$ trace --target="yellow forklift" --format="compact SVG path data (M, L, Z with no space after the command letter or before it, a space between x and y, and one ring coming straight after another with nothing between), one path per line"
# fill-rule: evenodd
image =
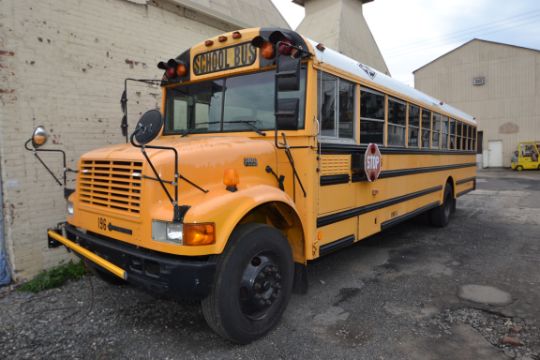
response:
M517 151L515 151L512 157L511 167L513 171L514 170L521 171L525 169L536 169L540 170L540 141L527 141L525 142L520 142L518 145Z

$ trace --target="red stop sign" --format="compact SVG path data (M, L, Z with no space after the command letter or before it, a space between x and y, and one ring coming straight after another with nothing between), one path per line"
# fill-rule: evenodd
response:
M371 143L368 146L364 155L364 168L367 179L370 182L377 180L379 176L381 171L382 157L379 149L377 144Z

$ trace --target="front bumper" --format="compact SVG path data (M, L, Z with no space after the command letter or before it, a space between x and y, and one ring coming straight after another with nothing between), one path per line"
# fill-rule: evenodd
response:
M134 246L106 237L81 231L66 223L62 228L49 230L49 247L54 246L60 243L71 249L80 257L89 261L92 266L109 272L126 280L130 283L157 295L170 297L178 299L202 299L208 295L213 281L216 264L207 258L181 256L162 253Z

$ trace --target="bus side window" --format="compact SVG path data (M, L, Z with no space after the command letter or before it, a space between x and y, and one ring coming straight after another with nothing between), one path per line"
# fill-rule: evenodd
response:
M458 121L457 124L457 149L459 150L463 150L462 143L462 132L463 126L462 122Z
M344 139L354 139L355 135L354 128L355 120L355 104L356 98L355 94L356 86L354 83L341 79L338 79L339 87L339 96L338 103L339 101L338 122L338 137Z
M442 117L439 113L434 113L433 116L433 123L432 144L432 148L439 148L440 143L441 123Z
M430 110L422 109L422 148L428 148L430 147L430 143L431 121L431 114Z
M321 130L321 136L336 137L337 135L337 130L335 125L336 119L336 104L337 100L336 98L337 78L328 74L320 72L319 74L321 79L319 89L319 114Z
M455 150L456 148L456 120L454 119L450 119L449 122L449 140L450 138L449 147L450 149Z
M418 147L419 143L419 135L420 111L419 107L415 106L416 105L409 104L409 117L408 140L408 146L413 147Z
M463 124L463 138L462 143L463 150L468 150L467 143L468 138L467 140L468 135L467 134L468 130L468 126L465 124Z
M448 117L444 116L442 117L441 128L441 148L446 149L448 149L448 134L449 132Z
M401 147L405 146L406 117L406 104L400 100L394 99L389 97L388 102L388 146L399 146Z
M381 93L371 89L362 87L361 90L361 108L360 112L361 116L360 127L360 143L365 144L374 143L382 145L384 140L385 110L385 96Z
M321 76L321 81L319 95L319 117L321 124L321 136L327 138L336 138L354 140L355 94L356 84L325 73L319 73Z

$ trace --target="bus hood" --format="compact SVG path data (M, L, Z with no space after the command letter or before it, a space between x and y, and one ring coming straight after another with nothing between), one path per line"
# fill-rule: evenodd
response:
M216 165L224 161L229 162L233 156L255 156L269 154L274 152L274 148L273 144L267 141L255 140L245 137L228 137L206 136L204 137L162 137L149 144L149 146L159 146L174 147L179 153L181 165L186 160L193 157L197 157L200 162ZM135 161L144 159L140 148L135 147L130 144L118 144L92 150L81 156L82 160L89 159L118 160L125 159ZM163 158L173 154L171 150L146 149L148 154L152 160L159 163ZM216 153L220 155L218 158L208 158L209 153Z
M274 144L266 139L253 139L245 137L231 136L189 136L185 137L175 136L164 136L154 141L149 145L174 147L178 151L179 159L179 173L204 188L214 185L222 186L224 170L231 168L237 171L243 184L247 185L246 181L254 177L267 176L265 169L268 164L274 168L277 162ZM132 161L142 162L143 171L146 176L155 176L140 149L128 144L120 144L97 149L84 154L81 158L81 163L88 161ZM174 177L174 152L170 150L152 149L146 149L149 157L163 179L171 181ZM185 182L180 182L180 190L190 191L195 189Z

